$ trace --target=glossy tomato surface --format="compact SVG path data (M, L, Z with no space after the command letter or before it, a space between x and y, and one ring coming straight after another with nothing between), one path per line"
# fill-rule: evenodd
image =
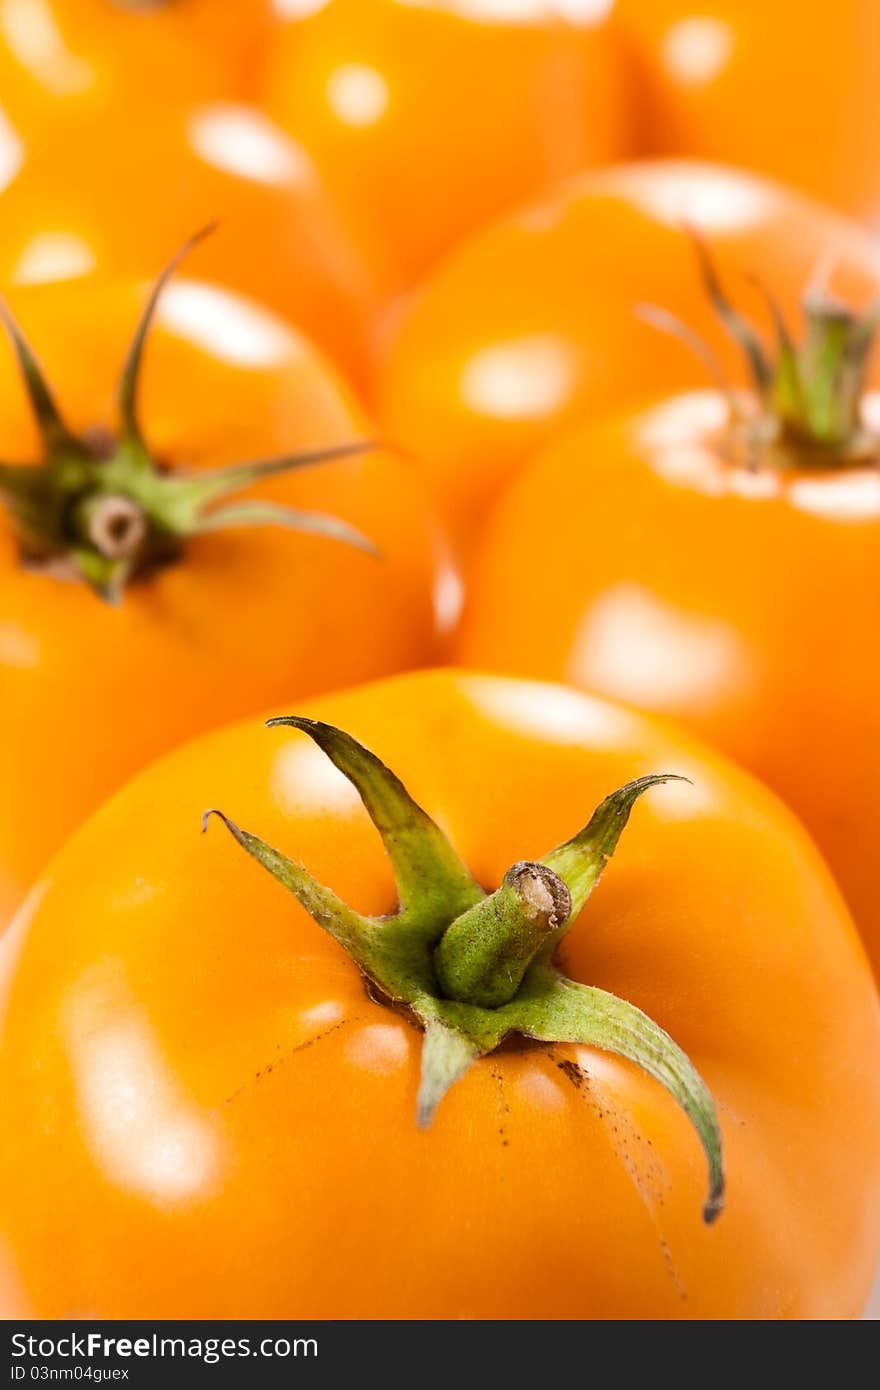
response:
M764 304L748 277L757 274L794 321L799 301L813 275L823 272L840 295L861 305L880 289L880 252L869 234L823 208L756 176L696 163L675 161L637 164L587 174L532 209L501 222L464 244L427 282L390 327L377 377L379 412L386 434L423 461L449 514L465 536L481 521L486 507L522 461L566 425L659 391L706 384L707 368L691 350L638 318L639 305L649 303L670 309L710 342L732 380L742 379L741 358L720 329L701 280L686 221L702 230L736 300L761 314Z
M446 1096L427 1132L414 1125L421 1037L411 1021L370 996L350 959L216 823L203 840L198 820L212 804L286 851L361 911L389 912L395 899L387 859L353 789L304 736L251 721L197 742L153 767L108 804L55 859L8 938L0 1090L17 1117L0 1156L0 1221L7 1259L8 1307L43 1316L451 1318L847 1318L860 1313L880 1240L880 1036L876 995L864 955L830 876L790 813L747 775L683 734L568 690L446 672L410 676L315 702L307 712L349 730L397 771L488 888L521 856L538 856L573 832L608 791L647 771L679 771L692 780L652 791L639 806L604 877L564 945L568 973L634 1001L677 1037L715 1092L726 1146L727 1207L711 1228L700 1219L706 1172L695 1135L664 1090L631 1065L585 1046L512 1046L476 1063Z
M380 547L381 559L325 538L267 526L219 532L190 541L181 559L131 584L114 608L84 585L24 567L7 513L0 510L0 724L11 732L0 767L0 921L5 922L49 854L95 805L144 763L190 734L266 705L428 661L435 655L436 530L411 467L387 453L377 452L268 480L258 491L280 503L342 517ZM314 348L280 319L214 285L180 278L166 289L148 346L141 392L141 419L154 459L164 467L195 469L370 437L371 429L338 377ZM72 427L116 429L114 388L146 287L124 286L45 286L17 293L12 302ZM9 344L0 348L0 437L10 459L38 459L40 446Z
M591 3L576 7L558 0L524 0L500 5L494 0L429 0L411 5L394 0L333 0L292 8L272 40L263 92L265 106L313 155L388 290L408 285L467 231L575 171L629 154L628 110L620 45L609 24L607 3Z
M233 98L248 95L271 25L271 0L0 0L0 101L8 114L28 131L68 117L73 111L101 105L107 98L160 103L200 96Z
M227 284L279 310L318 341L348 370L362 366L368 314L375 298L359 258L340 225L316 171L303 149L257 108L230 102L206 102L189 106L107 105L54 122L44 131L25 140L12 128L0 133L0 181L5 182L0 240L0 284L35 283L81 278L90 274L153 276L186 239L208 223L218 228L189 261L190 273Z
M880 136L880 7L872 0L847 0L831 5L825 0L798 0L797 5L761 0L715 0L701 5L689 0L618 0L617 12L632 51L631 91L640 126L641 148L645 153L678 153L725 160L765 172L858 215L875 217L880 207L880 181L875 152Z
M495 669L566 681L684 721L762 776L805 820L836 872L877 967L880 963L880 865L876 851L880 826L880 665L875 637L880 621L880 476L874 462L839 470L746 468L725 458L726 408L719 397L705 393L676 397L653 408L580 429L551 448L522 474L495 515L474 568L471 604L461 639L461 655Z

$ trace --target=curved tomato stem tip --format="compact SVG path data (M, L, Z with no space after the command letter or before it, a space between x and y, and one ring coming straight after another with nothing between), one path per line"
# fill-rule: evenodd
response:
M594 812L589 822L578 834L543 858L541 862L561 877L568 886L572 900L571 916L575 917L580 912L615 850L636 803L648 790L672 782L688 783L689 778L673 773L647 774L627 784L604 799Z
M186 240L171 258L154 282L135 330L122 371L118 391L118 409L122 424L123 438L136 445L145 446L138 418L138 391L145 347L163 291L185 258L199 245L216 230L218 223L214 221L204 226Z

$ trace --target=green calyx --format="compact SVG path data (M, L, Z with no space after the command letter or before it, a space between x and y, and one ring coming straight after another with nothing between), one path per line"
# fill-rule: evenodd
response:
M409 795L402 783L378 758L341 730L313 720L294 716L270 720L270 726L290 726L309 736L355 787L384 844L395 876L399 907L389 916L369 917L356 912L299 865L216 810L205 812L203 828L217 815L241 846L295 896L317 923L339 943L392 1006L406 1009L424 1030L417 1123L427 1126L444 1094L470 1066L514 1035L544 1043L577 1043L612 1052L636 1064L666 1088L690 1120L703 1147L709 1171L708 1195L703 1208L705 1222L712 1222L722 1210L724 1185L721 1137L713 1098L691 1062L666 1032L633 1005L610 993L566 978L554 962L559 943L581 911L615 848L636 802L650 788L674 779L671 774L641 777L606 798L580 833L539 861L522 861L509 868L499 888L489 894L478 884L442 831Z
M876 302L861 314L851 310L824 291L810 291L803 299L804 334L799 342L791 333L780 308L763 286L752 277L769 313L774 337L769 346L748 318L730 303L706 243L689 227L705 290L722 324L743 352L753 393L759 405L757 416L728 384L712 351L696 334L667 311L653 306L640 306L640 313L647 322L680 338L700 356L729 401L734 452L752 466L766 461L780 466L834 468L876 458L879 442L863 428L862 411L868 368L880 318L880 303Z
M180 556L188 539L211 531L255 525L278 525L343 541L375 555L375 547L356 530L338 518L301 511L258 499L239 500L237 495L268 477L371 450L369 441L357 441L311 452L245 462L196 473L164 472L151 456L138 416L138 389L146 343L162 292L185 255L213 229L206 228L183 247L154 284L136 329L120 379L117 397L120 426L116 437L77 436L65 424L51 390L26 339L1 301L0 311L15 351L43 445L43 462L36 464L0 462L0 496L16 530L23 562L53 573L84 580L103 598L116 603L129 582Z

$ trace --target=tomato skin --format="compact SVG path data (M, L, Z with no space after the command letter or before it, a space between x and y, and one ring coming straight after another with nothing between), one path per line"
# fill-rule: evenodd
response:
M880 968L880 940L877 787L880 776L880 669L873 635L880 621L880 486L875 464L839 471L746 471L719 456L726 410L719 396L704 392L670 399L651 408L580 428L548 449L515 483L494 516L474 565L471 599L458 654L494 669L568 682L683 721L760 776L792 805L816 838L838 876L876 967ZM533 563L516 563L527 547Z
M388 912L394 891L381 845L352 789L305 738L252 721L198 741L151 768L103 808L57 857L7 939L0 1091L18 1119L0 1154L0 1225L17 1288L8 1301L31 1315L276 1317L841 1318L859 1314L880 1240L880 1018L869 970L836 888L793 816L744 773L678 732L570 691L447 672L412 675L315 702L307 712L346 728L393 766L489 886L519 854L535 855L562 839L608 789L650 769L687 771L694 785L672 784L646 798L565 951L569 973L631 998L679 1038L717 1096L727 1149L728 1207L711 1229L699 1217L705 1172L694 1135L665 1092L633 1067L588 1049L509 1049L481 1061L448 1093L427 1133L413 1124L420 1038L411 1023L369 998L352 963L285 891L217 830L199 838L199 814L215 804L289 852L360 911ZM579 1090L558 1064L575 1059L589 1075Z
M367 318L375 303L375 288L337 218L315 170L302 148L257 108L230 102L205 102L189 105L109 104L59 120L26 140L0 131L0 167L7 177L0 231L0 284L37 283L86 277L153 276L191 235L214 221L218 227L187 263L191 275L225 283L285 314L354 375L363 368Z
M491 227L466 243L430 278L389 328L376 375L377 409L386 434L424 463L444 510L467 538L518 466L555 435L574 422L661 392L706 384L706 368L687 347L638 319L637 306L648 302L671 310L713 346L732 381L743 379L740 357L719 328L700 278L694 252L682 225L684 218L702 229L733 293L761 312L762 305L745 278L754 271L794 321L801 297L816 268L834 254L834 288L858 305L872 298L880 286L880 254L871 236L836 215L753 175L685 161L660 161L591 172L534 208Z
M201 96L234 98L249 95L255 66L271 28L271 0L249 0L245 3L217 4L215 0L181 0L136 12L110 0L0 0L0 90L7 113L28 132L110 99L162 103Z
M471 228L584 167L621 158L630 152L622 52L607 17L597 14L572 21L553 0L533 5L531 14L480 13L480 6L453 0L404 5L392 0L329 0L308 17L281 21L270 48L262 99L268 110L312 152L388 292L408 286Z
M5 511L0 514L0 725L16 731L0 766L0 921L4 924L51 852L104 797L148 760L202 729L286 698L293 699L435 659L439 651L433 591L440 563L438 530L410 466L387 453L379 452L268 480L257 492L280 503L343 517L376 544L384 556L378 559L336 541L272 527L219 532L189 542L182 559L130 585L118 607L109 606L83 585L24 568ZM147 351L141 394L141 419L155 458L172 467L200 468L367 438L373 433L350 393L315 349L277 317L217 287L180 278L166 289ZM74 429L116 425L112 392L146 290L128 284L47 286L20 292L11 300ZM0 350L0 433L11 458L39 458L39 443L10 347Z
M766 173L860 216L875 217L880 206L880 188L874 154L880 134L880 12L872 0L848 0L832 7L823 0L801 0L794 14L787 6L755 0L715 0L697 8L684 0L620 0L617 11L635 60L633 92L638 94L643 152L667 155L680 153L727 161Z

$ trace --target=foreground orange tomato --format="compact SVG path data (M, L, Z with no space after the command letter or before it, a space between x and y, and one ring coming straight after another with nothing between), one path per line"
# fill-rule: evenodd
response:
M703 384L705 370L686 346L664 337L637 317L640 303L663 304L712 344L733 380L743 379L738 357L719 333L682 223L686 220L705 231L722 266L740 278L753 272L774 289L785 311L795 310L810 275L831 266L837 291L858 304L880 291L880 254L871 236L824 209L752 175L686 162L635 164L585 176L543 204L485 231L466 244L428 280L390 334L377 377L379 414L386 434L423 461L447 513L467 537L516 468L565 426L658 391Z
M255 66L269 32L271 0L248 0L244 3L219 3L209 0L0 0L0 97L8 113L29 132L42 124L68 119L74 110L99 105L108 97L142 104L202 96L237 97L249 94Z
M641 148L647 153L679 153L726 160L771 174L861 216L875 216L880 209L876 153L880 130L880 12L875 0L846 0L830 6L826 0L802 0L795 6L758 0L715 0L703 5L690 0L618 0L618 12L635 57L632 89L640 118Z
M880 972L880 802L880 471L880 401L860 394L874 334L873 312L863 320L815 294L804 303L808 329L802 346L782 326L778 359L774 360L741 319L732 319L718 281L710 284L719 306L753 355L758 374L752 398L692 393L579 430L556 444L522 474L499 507L474 568L472 598L460 654L499 670L561 679L685 721L762 776L805 820L836 872Z
M349 369L360 369L373 294L357 257L346 240L315 171L302 149L255 108L227 103L204 103L190 107L108 106L54 123L41 134L21 143L12 132L0 139L0 174L6 174L0 242L1 282L36 283L79 278L91 274L149 276L198 227L216 219L219 230L192 256L191 272L239 289L287 315Z
M307 9L293 4L291 17L273 37L262 99L269 110L312 153L387 290L408 285L467 231L568 174L629 153L621 54L604 4L584 4L579 15L557 0L530 0L510 6L476 0L429 0L413 5L391 0L330 0Z
M244 724L199 741L158 764L111 801L57 857L7 939L0 1094L14 1116L0 1155L0 1223L9 1272L7 1309L40 1316L408 1318L847 1318L861 1311L880 1240L880 1018L870 973L835 886L792 815L745 774L680 734L567 690L444 672L411 676L315 702L301 732ZM532 908L518 926L565 938L566 983L538 959L507 1004L486 1002L485 982L507 977L487 953L517 901ZM721 1121L727 1204L711 1226L702 1219L707 1169L689 1118L644 1068L656 1070L701 1128L714 1175L709 1217L720 1207L717 1113ZM478 1056L508 1026L542 1037L603 1038L597 1045L529 1042ZM203 840L198 819L215 804L265 841L232 827L257 864L214 822ZM547 856L583 825L602 798L633 778L685 773L691 784L647 778L601 806L585 835ZM393 858L402 915L363 920L395 909L391 866L350 781L358 784ZM337 730L341 727L379 755L444 831L441 835L384 768ZM353 958L309 917L298 895L385 990L367 989ZM580 908L619 836L618 847L595 894Z
M291 452L336 447L369 437L369 427L334 373L312 347L279 319L211 284L181 279L167 286L149 342L136 411L113 393L146 291L134 285L42 287L16 294L13 304L57 395L64 426L33 386L45 423L40 439L12 349L0 351L0 431L6 461L0 469L0 684L0 723L9 733L0 767L0 922L4 922L47 857L86 813L147 760L194 732L273 701L349 683L434 658L434 526L409 467L385 453L362 454L303 471L290 471ZM264 465L206 480L206 469L282 455L281 471ZM227 494L249 488L268 472L251 502L231 500ZM8 462L38 460L42 450L53 460L52 472ZM382 553L377 557L349 543L360 535Z

